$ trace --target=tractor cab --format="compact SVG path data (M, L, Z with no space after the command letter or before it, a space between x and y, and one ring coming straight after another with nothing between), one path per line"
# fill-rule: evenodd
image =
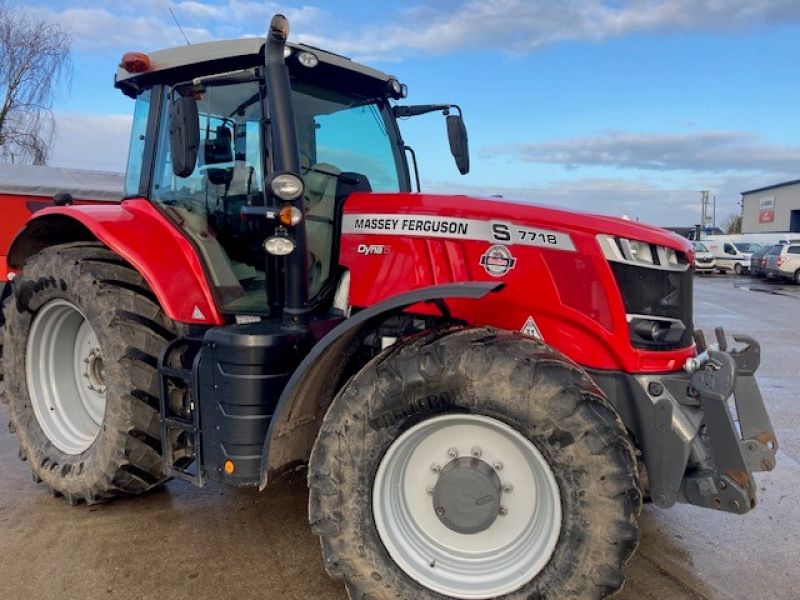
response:
M343 200L353 192L411 192L410 172L392 101L405 96L407 88L391 76L322 50L302 45L285 45L283 53L290 88L287 108L293 115L293 123L270 118L271 102L281 91L273 94L265 64L265 40L238 40L202 44L147 54L126 53L117 73L116 86L137 99L124 195L129 198L145 197L183 232L201 258L221 313L236 315L276 316L282 310L286 273L278 254L304 254L307 280L299 303L313 308L330 301L340 275L335 258ZM277 194L269 184L281 168L284 141L297 137L297 172L283 177L290 186ZM299 197L291 197L292 174L302 178ZM305 247L296 247L304 238L293 234L304 227ZM265 254L265 239L272 241Z

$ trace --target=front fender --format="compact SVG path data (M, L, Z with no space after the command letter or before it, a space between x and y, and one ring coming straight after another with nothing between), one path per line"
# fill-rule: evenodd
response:
M177 322L206 325L223 324L224 320L218 310L202 265L192 245L171 222L145 199L124 200L120 205L64 206L47 208L34 214L13 241L8 254L8 266L13 269L21 270L26 259L49 245L96 239L106 245L139 272L151 288L168 317Z
M499 291L505 284L494 282L467 282L426 287L394 296L361 311L338 325L322 338L296 369L283 391L277 404L266 435L262 458L261 477L261 490L274 477L303 462L308 458L323 417L333 399L349 375L348 367L358 346L365 336L387 318L415 304L441 301L447 299L480 299L493 292Z

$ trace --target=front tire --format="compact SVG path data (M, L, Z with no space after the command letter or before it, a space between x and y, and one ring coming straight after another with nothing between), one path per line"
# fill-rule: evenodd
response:
M35 482L42 482L56 495L63 495L71 504L100 502L117 495L142 493L163 482L158 397L157 358L163 345L174 336L175 324L167 319L140 275L111 251L99 244L79 243L51 247L30 258L14 282L14 295L5 305L5 337L4 350L5 400L9 405L11 417L10 429L18 435L21 457L29 461Z
M515 334L482 328L427 335L386 350L356 375L338 395L327 413L310 459L309 474L311 526L321 538L326 567L332 576L344 579L351 598L549 598L590 599L606 597L624 585L622 569L638 543L638 517L641 505L633 448L621 421L599 390L577 366L542 344Z
M742 274L743 270L742 265L737 263L734 267L734 271L737 276Z

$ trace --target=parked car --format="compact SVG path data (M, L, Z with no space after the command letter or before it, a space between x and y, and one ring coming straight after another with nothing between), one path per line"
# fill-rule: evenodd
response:
M791 243L789 244L778 244L769 251L766 256L767 260L766 267L767 274L777 279L786 279L794 281L796 284L800 284L800 243Z
M712 274L716 268L716 262L714 256L703 242L697 241L692 241L695 251L695 272L701 274Z
M756 277L762 277L766 276L765 266L766 268L766 253L774 246L770 244L762 246L751 255L751 263L750 274Z
M709 241L702 242L714 256L717 270L722 273L731 271L739 275L750 268L750 255L742 252L731 242L727 241Z

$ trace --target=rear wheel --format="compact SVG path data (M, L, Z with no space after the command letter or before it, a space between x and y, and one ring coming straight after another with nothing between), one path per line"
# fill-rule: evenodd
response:
M10 404L11 426L20 442L20 457L29 460L35 482L44 482L55 494L63 495L73 504L83 500L92 504L120 494L141 493L163 482L158 399L157 357L165 342L174 336L175 325L166 318L143 279L114 253L98 244L82 243L51 247L28 259L21 275L14 282L14 296L5 304L5 340L4 349L5 401Z
M330 406L312 455L309 470L311 525L321 537L327 572L343 579L352 598L600 598L616 591L623 583L622 567L638 544L637 520L641 504L632 445L619 418L591 381L573 364L541 344L518 335L486 329L467 329L422 337L384 352L352 379Z

